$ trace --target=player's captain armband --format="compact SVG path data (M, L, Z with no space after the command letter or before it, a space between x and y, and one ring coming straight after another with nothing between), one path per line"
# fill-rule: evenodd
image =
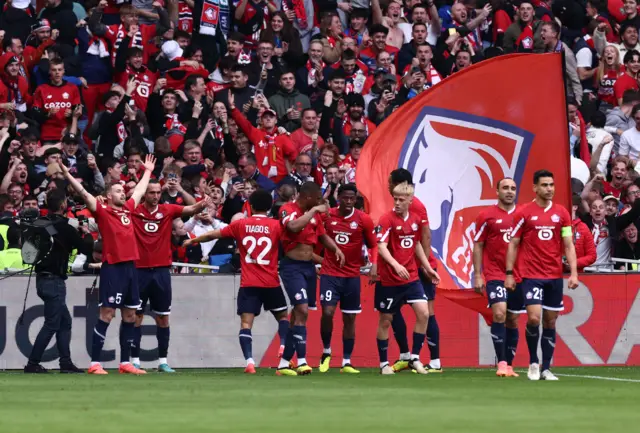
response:
M572 227L570 226L565 226L567 227L562 227L561 232L561 237L572 237Z

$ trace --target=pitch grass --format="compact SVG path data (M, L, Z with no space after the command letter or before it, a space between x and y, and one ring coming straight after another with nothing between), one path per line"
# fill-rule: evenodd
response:
M639 432L640 369L636 368L582 368L578 369L554 369L556 373L633 379L639 382L610 381L563 376L559 382L529 382L523 373L520 378L495 378L493 370L449 370L439 375L420 376L406 372L390 377L381 377L376 370L365 370L358 376L340 375L336 369L324 375L317 372L307 377L275 377L274 370L260 369L257 375L249 376L236 369L202 370L184 370L172 375L152 373L140 377L122 376L113 371L109 376L67 375L28 375L8 372L0 373L0 433L75 432L143 433L246 432L254 433L287 432L299 433L314 432L332 433L351 432L454 432L493 433L501 431L519 432Z

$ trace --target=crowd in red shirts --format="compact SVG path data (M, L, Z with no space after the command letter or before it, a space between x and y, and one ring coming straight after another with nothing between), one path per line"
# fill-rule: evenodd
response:
M162 183L162 203L190 205L210 195L215 206L186 221L176 220L173 229L176 261L197 261L229 250L216 242L189 252L179 247L184 239L230 223L236 215L251 213L246 199L257 187L274 193L277 207L295 198L297 189L308 180L322 186L324 197L335 207L338 185L354 182L359 157L368 136L400 106L449 76L488 58L510 53L564 52L574 192L578 196L573 217L579 251L596 256L590 264L604 265L613 257L640 258L635 224L619 226L619 214L632 210L640 184L635 173L640 147L640 58L638 2L634 0L477 1L427 0L130 0L0 0L0 212L10 215L29 207L43 208L47 190L68 187L55 163L62 161L91 194L99 194L110 184L121 183L129 195L143 174L142 161L151 152L158 159L153 175ZM88 216L81 200L69 189L69 217Z

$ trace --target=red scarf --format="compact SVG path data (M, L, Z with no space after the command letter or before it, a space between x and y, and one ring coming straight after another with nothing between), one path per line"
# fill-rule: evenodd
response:
M269 166L275 166L277 158L277 152L276 141L275 143L276 138L279 134L277 128L274 128L271 134L265 131L265 135L264 140L266 143L267 150L269 161Z

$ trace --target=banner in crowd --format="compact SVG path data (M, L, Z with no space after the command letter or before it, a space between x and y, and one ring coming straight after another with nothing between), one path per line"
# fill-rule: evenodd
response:
M442 264L439 268L442 280L441 289L471 288L473 236L476 216L485 208L496 203L496 182L505 177L512 177L519 186L518 204L533 200L533 172L543 168L554 172L556 183L556 202L569 205L570 194L569 150L561 54L530 55L516 54L496 58L480 63L453 75L397 109L369 138L358 163L356 178L358 188L365 198L369 212L375 221L393 206L391 196L386 193L389 173L396 168L405 168L411 172L416 186L416 195L427 207L432 235L432 252Z
M640 274L616 275L580 275L581 284L576 291L565 290L565 310L557 321L558 338L554 362L558 366L605 365L640 365ZM239 276L174 276L169 359L173 368L245 367L238 341L239 319L236 315L236 299ZM478 367L489 366L495 363L489 328L479 314L439 296L435 301L441 332L441 359L445 367ZM19 322L27 277L12 277L0 283L0 369L20 369L24 367L36 336L43 322L44 308L34 291L29 293L24 320ZM73 359L81 368L89 365L93 328L98 317L97 290L90 290L93 277L71 277L67 282L67 303L73 319L71 350ZM357 367L378 367L375 331L379 315L374 311L373 288L364 276L362 280L363 310L357 320L357 336L352 361ZM276 367L279 342L276 322L271 314L263 313L256 319L252 333L254 357L261 367ZM145 316L141 355L143 367L152 368L157 365L157 345L154 320ZM318 365L322 352L322 344L319 330L321 312L313 310L308 317L308 360L313 367ZM120 318L116 317L109 328L103 355L107 368L116 367L119 357L118 331ZM334 365L338 366L342 356L341 320L339 310L335 318L332 347ZM528 358L524 335L524 315L520 324L521 339L515 361L517 366L526 366ZM54 339L45 354L43 365L48 368L57 368L57 352ZM400 354L392 336L388 354L393 361ZM413 315L408 309L405 315L411 333ZM428 351L425 345L422 358L428 359Z

